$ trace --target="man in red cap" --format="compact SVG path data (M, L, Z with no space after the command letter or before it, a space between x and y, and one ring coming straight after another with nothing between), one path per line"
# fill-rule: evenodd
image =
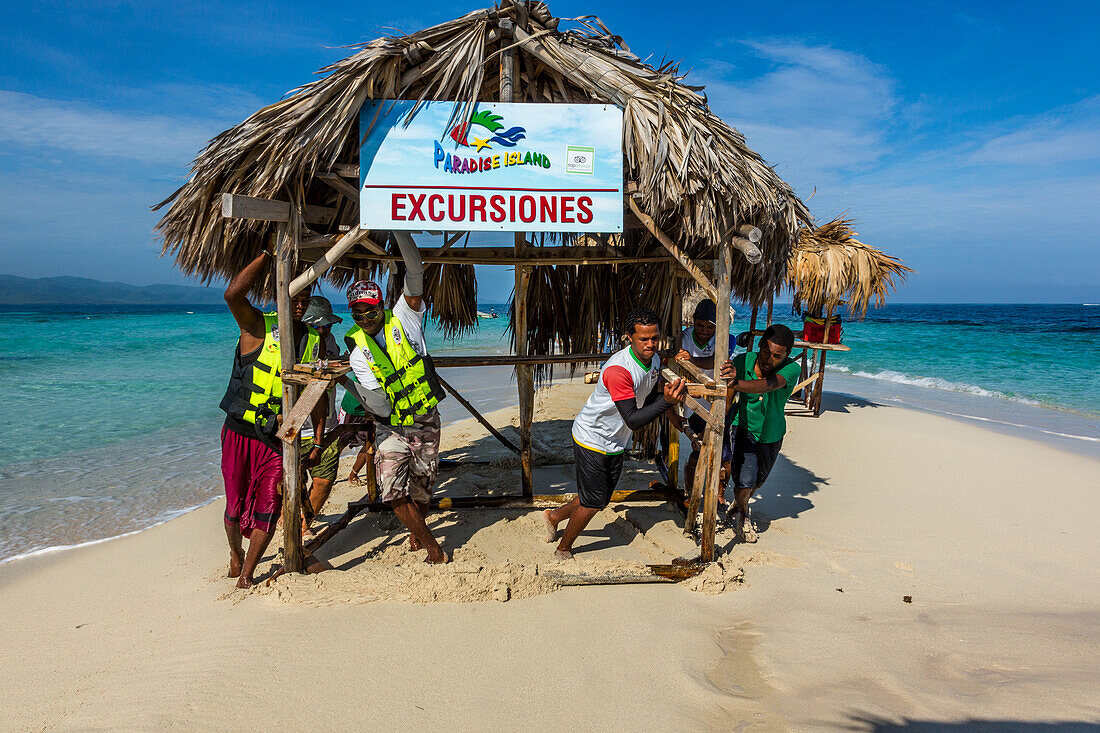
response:
M436 406L444 394L435 376L424 338L423 263L410 234L396 231L395 235L406 267L403 292L391 310L385 310L381 288L371 281L358 281L347 289L348 302L355 325L344 338L350 350L350 363L358 383L357 392L378 425L378 443L375 454L376 471L381 499L389 504L410 533L410 547L414 550L427 550L426 563L445 563L449 560L425 523L438 470L440 419Z

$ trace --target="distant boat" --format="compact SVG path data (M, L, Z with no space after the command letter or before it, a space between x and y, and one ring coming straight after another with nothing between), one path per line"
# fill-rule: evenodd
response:
M491 319L495 319L500 317L495 310L496 309L491 309L491 311L487 313L482 311L477 311L477 316L480 318Z

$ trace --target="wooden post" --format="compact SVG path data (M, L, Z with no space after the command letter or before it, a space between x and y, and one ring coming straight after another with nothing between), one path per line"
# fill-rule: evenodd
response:
M670 265L670 276L673 287L672 308L672 334L671 344L674 354L679 352L681 345L681 338L683 327L682 306L682 291L679 285L676 275L675 267ZM665 458L670 488L675 489L678 485L678 466L680 433L669 426L666 419L665 426L667 433L667 450ZM682 413L682 409L678 408L678 412Z
M521 479L523 496L529 499L533 497L532 452L531 427L533 420L534 387L533 380L533 367L526 365L517 365L516 369L519 406L521 449ZM515 265L514 318L516 352L517 356L528 356L528 333L526 291L533 268L526 265ZM499 20L502 31L502 44L504 48L501 54L500 67L500 101L513 102L516 76L514 50L511 46L514 24L510 19ZM526 241L524 232L515 232L514 237L514 248L517 258L521 257Z
M727 407L725 394L712 399L711 415L716 419L718 425L710 424L707 431L711 445L710 472L705 489L702 530L701 559L705 562L713 561L715 552L714 541L716 528L718 492L724 488L721 483L721 467ZM730 318L729 310L732 270L731 247L720 245L718 264L718 302L714 354L714 375L717 386L724 390L726 383L720 376L721 363L728 358Z
M768 295L767 304L766 325L771 326L773 322L773 303L774 293L770 291Z
M294 440L283 446L283 505L282 509L283 525L283 566L289 572L301 572L303 568L303 559L301 527L300 457L300 441ZM296 349L289 291L292 269L293 248L287 224L279 223L276 228L276 299L282 371L292 371L296 360ZM292 409L298 393L298 386L288 381L283 381L282 415L287 415Z
M751 352L752 351L755 339L755 333L757 321L758 311L759 310L757 306L753 306L751 310L749 334L749 338L747 347L747 351Z
M818 360L818 378L815 386L813 406L813 416L817 418L820 414L821 402L823 389L825 362L826 362L827 350L821 350ZM831 305L826 312L822 344L828 344L829 340L829 327L834 308Z
M375 462L375 444L376 430L374 422L372 418L367 424L366 429L366 443L365 447L366 453L365 467L366 473L366 481L368 498L372 501L376 501L379 495L379 490Z

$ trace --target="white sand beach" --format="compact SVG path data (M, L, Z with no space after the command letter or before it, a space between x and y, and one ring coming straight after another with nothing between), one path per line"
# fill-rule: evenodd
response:
M739 545L723 531L721 566L681 584L557 587L546 574L665 562L693 551L676 512L666 504L615 504L599 515L577 545L578 559L559 564L539 535L538 511L518 509L440 511L430 525L456 561L447 567L424 567L390 515L364 513L318 554L336 568L317 576L284 576L250 591L236 591L224 576L226 556L220 501L145 532L83 548L33 557L0 566L0 612L8 620L0 634L0 727L6 730L227 729L251 730L330 729L732 730L889 729L921 723L1100 723L1100 584L1097 577L1100 460L940 416L840 395L827 395L822 418L791 418L782 457L754 506L764 528L756 545ZM441 490L450 493L518 493L518 475L506 452L471 419L444 428L444 456L466 464L441 473ZM549 459L569 455L568 424L590 387L574 383L539 392L535 430L537 450ZM537 493L572 492L571 465L538 467ZM331 521L363 493L340 480L324 516ZM656 475L651 467L628 461L622 488L644 488ZM497 426L516 419L512 409L487 416Z

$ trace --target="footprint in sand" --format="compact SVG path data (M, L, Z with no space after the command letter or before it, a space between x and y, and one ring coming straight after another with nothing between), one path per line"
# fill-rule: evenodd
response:
M900 573L906 577L911 578L915 578L915 572L914 568L910 565L905 563L900 562L896 562L895 567Z

